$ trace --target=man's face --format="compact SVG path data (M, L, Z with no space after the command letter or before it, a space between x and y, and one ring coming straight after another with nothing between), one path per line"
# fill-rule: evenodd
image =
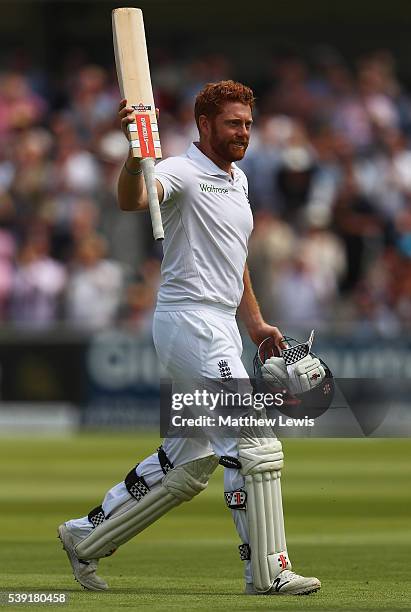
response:
M234 162L240 160L244 157L249 141L252 122L251 106L236 102L228 102L223 107L222 111L215 117L205 120L204 125L206 137L211 148L218 157L228 162Z

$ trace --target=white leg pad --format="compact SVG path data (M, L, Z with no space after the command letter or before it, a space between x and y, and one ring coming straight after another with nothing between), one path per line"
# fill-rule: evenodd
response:
M171 469L164 477L161 483L153 488L138 501L132 497L109 516L86 537L77 544L75 548L77 556L82 559L94 559L104 557L136 535L174 507L185 501L189 501L207 487L209 477L218 465L218 458L212 455Z
M247 495L246 509L249 532L249 544L251 551L251 562L254 586L256 590L263 593L269 590L278 574L284 569L291 569L291 564L289 560L286 545L283 515L280 477L283 464L283 455L281 442L275 439L257 438L252 439L248 437L239 439L239 459L242 465L241 471L245 478L245 487Z

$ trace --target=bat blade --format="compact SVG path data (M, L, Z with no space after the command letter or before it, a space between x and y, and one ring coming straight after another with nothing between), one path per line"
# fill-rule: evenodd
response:
M161 218L154 173L154 160L162 157L157 120L153 95L142 11L137 8L117 8L112 11L112 19L113 41L117 74L121 95L134 110L135 122L128 125L130 147L132 156L142 160L142 165L147 191L154 237L157 241L164 238L164 233Z
M119 8L112 11L112 18L113 40L117 74L121 95L135 111L135 123L129 125L129 138L133 156L138 158L151 157L157 159L162 158L160 141L152 89L143 17L142 11L137 8Z

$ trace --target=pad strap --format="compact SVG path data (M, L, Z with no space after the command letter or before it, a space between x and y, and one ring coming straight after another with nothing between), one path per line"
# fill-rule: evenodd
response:
M88 520L92 523L93 527L94 528L103 523L106 519L105 514L101 505L100 505L91 510L88 515Z
M251 550L249 544L245 543L238 546L239 549L240 559L244 561L247 561L251 559Z
M145 480L142 476L137 476L136 470L138 463L127 475L125 479L125 485L128 491L132 497L139 501L148 493L150 489Z
M158 459L163 472L165 474L175 467L174 466L167 456L162 446L161 445L158 449Z
M236 457L226 456L221 456L219 460L219 464L227 468L240 470L242 466L241 462Z

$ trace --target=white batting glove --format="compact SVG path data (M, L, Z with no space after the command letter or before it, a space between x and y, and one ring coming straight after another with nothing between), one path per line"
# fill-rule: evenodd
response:
M263 379L267 382L275 383L276 385L288 387L289 383L289 378L286 366L282 357L269 357L261 367L261 371Z
M287 387L293 393L297 394L306 392L318 386L326 376L324 368L318 358L308 355L295 363L290 376L282 357L270 357L264 364L261 369L262 375L265 381Z
M293 387L295 384L296 390L294 392L299 393L303 393L312 389L319 385L325 377L326 375L324 368L318 358L308 355L295 364L294 371L290 377Z

